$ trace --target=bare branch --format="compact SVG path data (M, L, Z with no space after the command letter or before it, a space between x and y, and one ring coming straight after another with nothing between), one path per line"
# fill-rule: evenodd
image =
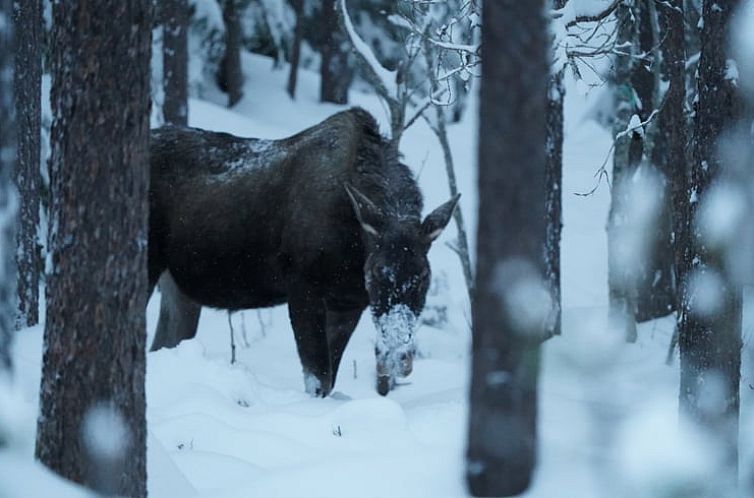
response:
M434 105L438 105L438 101L436 99L447 93L448 89L446 88L441 88L433 94L427 97L424 103L420 105L418 109L412 117L408 120L404 126L404 130L408 129L411 126L419 119L430 106Z

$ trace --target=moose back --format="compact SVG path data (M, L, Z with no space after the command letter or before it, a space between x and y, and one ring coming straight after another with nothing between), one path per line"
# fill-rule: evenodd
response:
M410 374L414 349L413 330L423 307L431 276L426 252L450 219L459 198L451 199L422 220L422 196L409 170L383 138L373 117L361 108L341 112L293 136L279 140L245 138L197 129L168 126L153 131L151 139L151 166L149 244L149 276L150 290L160 279L162 295L160 318L152 349L175 346L180 340L194 337L201 306L232 310L267 307L287 303L307 392L321 397L331 393L343 352L365 308L370 307L376 330L377 390L384 395L394 386L396 377Z

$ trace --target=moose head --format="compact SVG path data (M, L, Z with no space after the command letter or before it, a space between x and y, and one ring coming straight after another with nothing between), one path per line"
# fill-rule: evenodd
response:
M384 396L394 387L396 376L404 377L411 373L415 347L414 332L417 320L424 307L430 280L430 268L427 255L432 242L437 239L449 222L460 197L459 193L428 215L423 221L418 217L407 217L386 212L361 192L352 186L346 184L346 190L353 205L356 217L362 227L366 249L366 259L364 269L364 278L372 315L377 331L375 350L377 366L377 391Z

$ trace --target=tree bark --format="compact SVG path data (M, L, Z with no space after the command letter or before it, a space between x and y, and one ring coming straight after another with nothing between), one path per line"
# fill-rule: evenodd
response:
M546 136L547 45L544 1L499 0L483 3L482 46L495 48L485 53L481 83L479 166L479 217L477 248L476 295L473 308L473 351L467 472L468 487L474 496L511 496L523 492L530 484L537 454L537 388L539 372L540 342L544 336L544 320L522 320L517 305L519 286L535 284L545 288L545 269L542 255L546 236L545 200Z
M0 23L0 88L0 151L4 152L0 156L0 381L5 373L10 374L12 365L11 358L11 343L16 311L15 300L15 261L14 257L16 217L16 192L12 182L13 171L16 166L16 127L12 80L9 76L13 73L15 48L12 23ZM0 0L0 19L11 19L13 0Z
M741 355L742 289L726 266L723 251L731 248L713 249L706 242L701 227L692 222L690 228L691 249L685 254L687 277L684 287L683 303L679 339L681 358L680 404L681 412L707 429L727 450L730 473L725 474L729 485L735 486L737 480L739 393ZM729 23L738 2L734 0L704 0L703 11L704 23L701 34L701 51L697 81L698 95L694 129L693 158L691 169L691 189L701 202L691 202L690 220L696 219L704 205L705 195L725 174L718 141L726 128L734 124L741 106L736 102L735 89L726 75L726 52ZM715 313L707 313L696 307L698 290L689 284L692 275L718 275L720 284L717 295L719 306ZM721 400L722 406L708 407L709 389L721 389L711 394Z
M16 329L36 325L39 320L39 274L41 266L41 257L38 236L40 201L40 178L41 62L42 5L40 0L17 0L14 4L13 20L16 36L16 45L14 83L14 94L18 131L18 161L14 176L19 195L19 222L17 236L16 262L18 270L17 288L18 308L16 319Z
M221 64L218 80L220 88L228 94L228 107L234 106L243 96L243 75L240 56L241 44L241 30L237 0L222 0L222 9L226 32L225 35L225 52Z
M187 0L161 0L160 8L163 27L163 83L164 93L163 114L166 123L185 127L188 123L188 40L187 36L189 16Z
M149 115L152 0L113 0L95 4L78 0L69 0L53 4L53 47L51 100L53 115L51 142L51 207L49 244L52 266L47 285L47 309L36 455L45 465L66 478L95 487L99 493L146 497L145 346L146 265ZM101 455L86 454L81 422L92 409L103 404L111 406L124 418L126 433L119 469L113 468L108 484L96 473L102 462Z
M329 102L339 104L348 104L348 92L353 76L353 70L350 60L350 44L344 28L338 21L337 0L322 0L322 29L324 34L323 39L321 70L321 78L320 97L322 102Z
M662 35L661 49L663 60L663 73L668 85L664 104L657 119L658 133L652 155L652 161L666 178L671 207L670 218L670 236L672 251L674 275L674 308L677 312L677 318L681 317L682 301L682 284L686 276L686 252L690 248L689 229L689 169L686 154L687 140L685 106L686 93L685 70L686 55L684 37L684 0L670 0L657 6L660 28ZM670 354L674 351L678 333L676 328Z
M298 70L300 61L300 54L303 37L304 9L304 0L290 0L296 16L296 22L294 32L294 36L291 55L290 70L287 86L287 91L290 97L294 100L296 91Z
M547 93L547 140L546 175L545 179L546 191L545 209L547 220L545 255L545 268L556 314L556 318L552 322L548 335L560 335L562 331L562 303L560 257L560 248L562 228L562 178L564 126L564 111L563 106L565 95L564 77L565 66L555 74L550 75ZM551 0L554 9L562 9L568 0Z

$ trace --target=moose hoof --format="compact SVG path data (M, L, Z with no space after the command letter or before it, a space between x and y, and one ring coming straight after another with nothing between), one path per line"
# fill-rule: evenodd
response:
M308 373L304 374L305 391L313 397L318 397L323 398L328 396L332 389L331 382L324 382L314 374Z
M389 376L379 375L377 379L377 390L380 395L386 396L394 386L394 379Z

